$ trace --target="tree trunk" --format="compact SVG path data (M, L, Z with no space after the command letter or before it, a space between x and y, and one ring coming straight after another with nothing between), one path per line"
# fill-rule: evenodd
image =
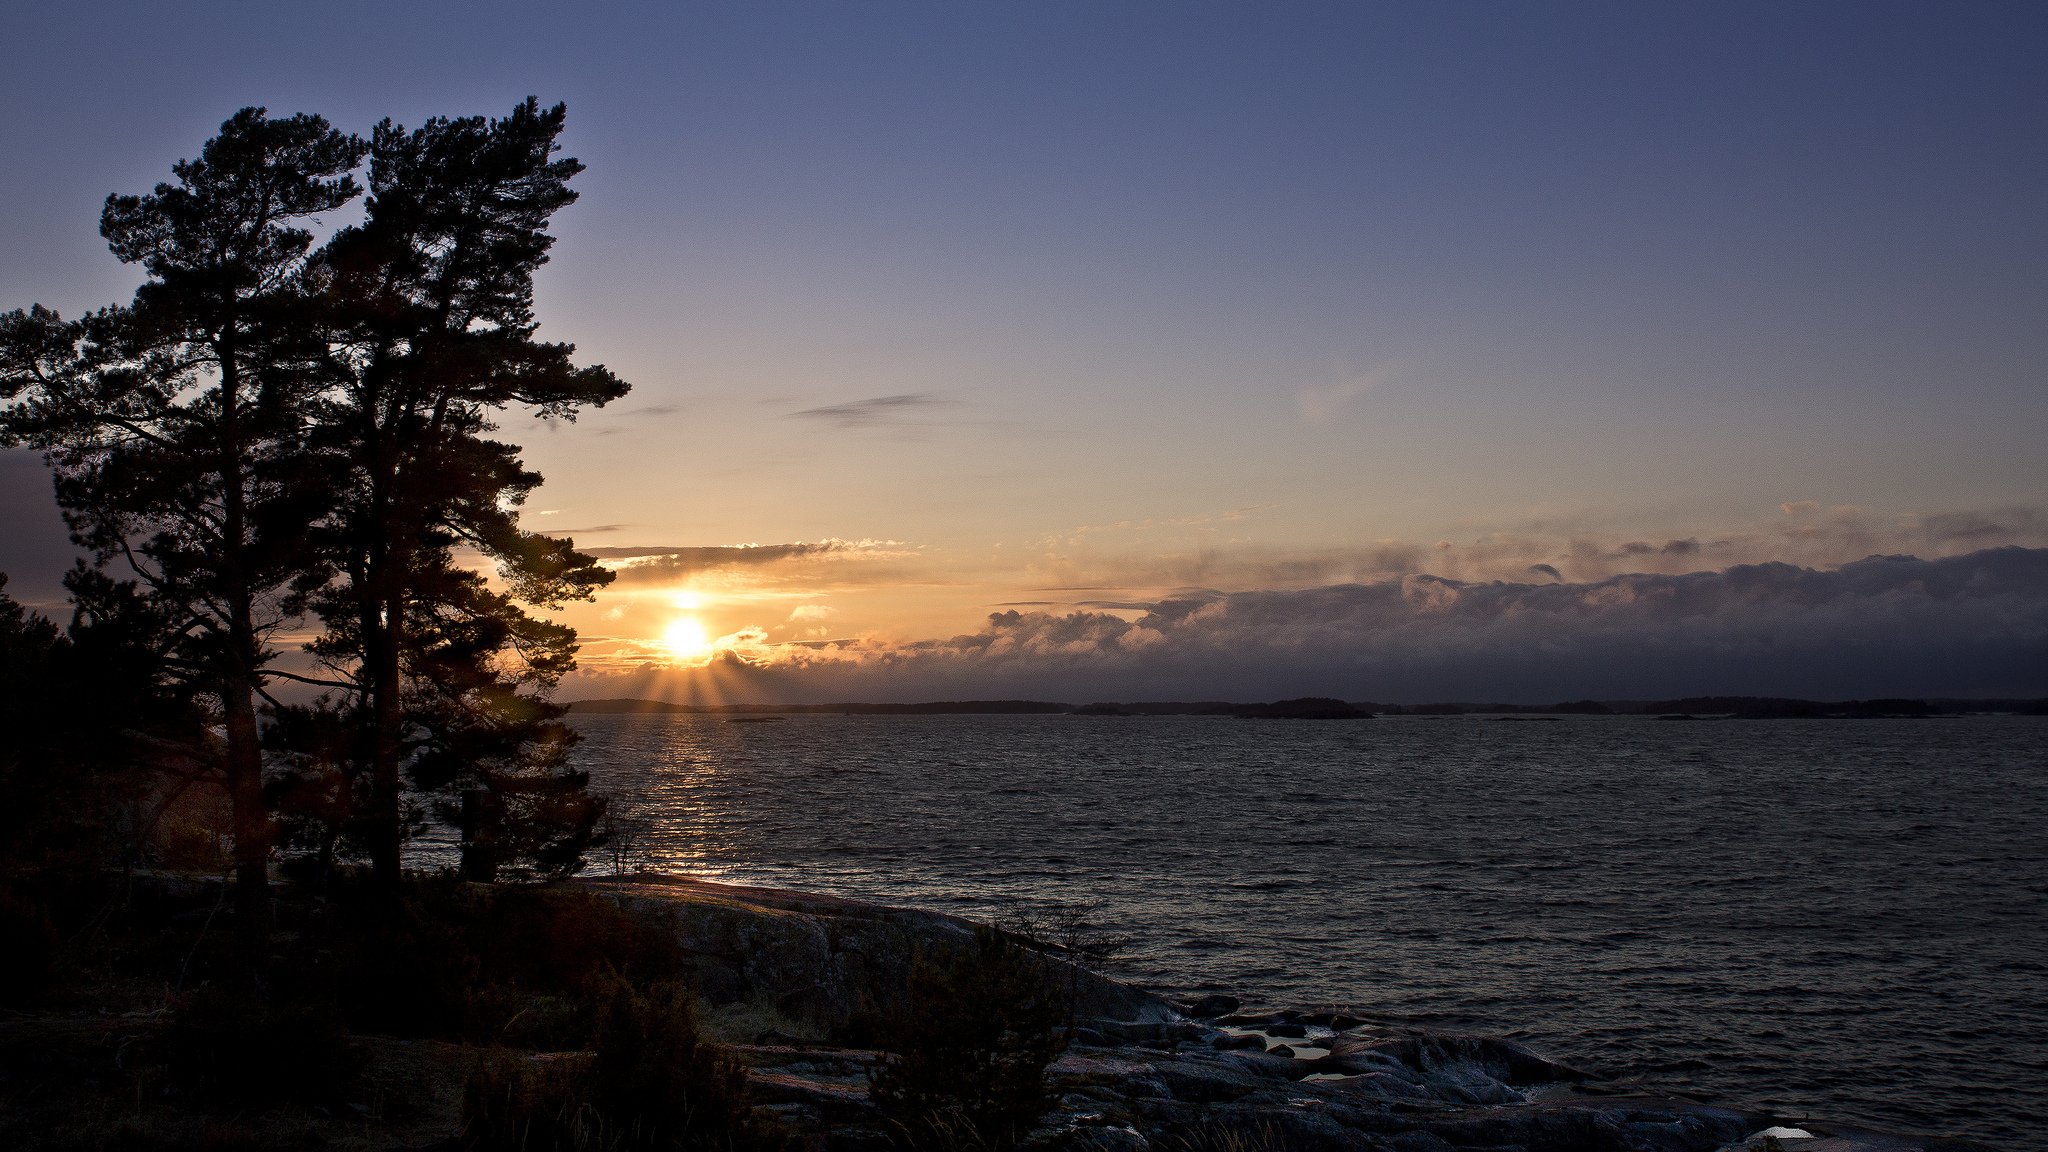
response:
M268 877L271 835L262 788L262 752L252 692L246 682L223 686L222 697L227 740L225 772L233 822L236 919L252 959L260 961L268 947L271 896Z
M222 371L222 424L219 437L223 511L223 590L228 608L228 648L219 686L226 736L226 783L232 813L237 921L253 972L267 954L270 923L269 860L272 840L262 781L263 757L254 699L260 651L244 560L248 532L244 469L246 448L240 434L239 391L240 377L233 340L223 339L218 349Z
M396 894L401 880L401 769L403 730L398 622L402 616L402 596L393 593L368 614L366 625L374 624L374 630L366 629L373 728L370 848L373 884L381 893Z

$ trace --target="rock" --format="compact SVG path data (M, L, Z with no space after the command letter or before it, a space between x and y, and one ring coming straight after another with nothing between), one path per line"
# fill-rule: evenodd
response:
M1238 1100L1259 1088L1259 1082L1243 1071L1216 1064L1199 1064L1189 1061L1177 1061L1160 1067L1159 1074L1175 1100L1200 1103Z
M1236 1012L1241 1005L1237 997L1215 994L1202 997L1186 1005L1183 1010L1186 1015L1194 1019L1212 1019Z
M1204 996L1179 1011L1167 1000L1091 973L1072 972L1079 997L1072 1046L1048 1070L1056 1105L1021 1148L1129 1152L1174 1148L1281 1148L1306 1152L1444 1152L1448 1149L1627 1149L1631 1152L1742 1151L1744 1138L1777 1122L1772 1116L1632 1094L1508 1040L1406 1028L1370 1028L1344 1014L1243 1013L1232 996ZM707 1031L726 1041L758 1037L773 1043L736 1046L753 1098L827 1152L889 1148L889 1133L866 1091L876 1053L818 1044L865 1011L881 1010L901 990L917 953L971 944L974 927L952 917L772 890L730 887L676 878L581 882L630 909L663 920L688 953ZM1789 1152L1964 1152L1965 1142L1888 1136L1805 1121L1814 1139L1781 1138ZM1311 1027L1336 1029L1326 1057L1294 1059L1299 1043L1265 1048L1268 1037L1303 1041ZM1258 1031L1239 1036L1188 1018Z
M921 951L971 947L975 925L954 917L818 895L706 882L683 877L639 875L630 878L578 880L577 885L615 900L624 909L666 922L689 957L691 982L704 1006L704 1026L719 1040L745 1042L767 1032L816 1041L838 1034L859 1014L880 1011L905 987L913 958ZM1050 960L1076 990L1075 1017L1109 1042L1176 1041L1201 1034L1165 999L1055 959Z
M1404 1030L1393 1034L1373 1035L1340 1034L1331 1040L1329 1060L1337 1067L1359 1071L1385 1070L1390 1063L1420 1075L1444 1081L1488 1082L1519 1086L1585 1081L1593 1078L1588 1073L1541 1056L1521 1045L1501 1039Z

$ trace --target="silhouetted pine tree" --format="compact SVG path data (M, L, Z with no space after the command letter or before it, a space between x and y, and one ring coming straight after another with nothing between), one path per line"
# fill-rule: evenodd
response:
M149 274L131 302L69 323L42 307L0 315L0 394L15 401L4 417L9 438L45 449L74 539L105 565L130 574L160 613L174 620L160 656L166 671L212 699L224 732L218 767L232 801L237 900L241 925L256 938L267 922L269 830L263 799L258 697L273 671L268 638L295 614L295 598L320 582L317 558L307 549L307 527L324 509L328 492L304 447L309 403L327 382L302 276L313 238L302 223L344 205L361 191L350 174L366 147L314 115L275 119L254 107L235 114L193 159L174 165L175 180L141 196L109 196L100 227L114 254ZM87 573L73 590L106 591Z
M373 133L366 219L337 234L317 259L330 364L342 380L321 412L316 443L341 462L342 494L321 533L337 578L317 602L328 629L315 650L352 681L369 760L368 807L361 824L376 880L388 889L398 882L405 814L401 801L407 767L418 785L443 793L442 812L458 816L467 791L472 839L522 818L557 822L555 832L524 831L474 855L477 873L512 847L547 871L564 867L556 847L587 844L598 811L559 762L574 734L554 721L560 711L533 694L573 666L574 630L529 616L521 607L587 598L611 576L570 542L520 530L515 509L541 479L521 463L516 445L490 439L498 412L515 404L557 420L624 395L629 386L601 367L576 367L571 346L535 340L533 278L554 240L545 230L552 214L575 199L566 184L582 165L554 157L565 111L528 100L501 119L433 119L411 131L385 121ZM469 548L495 562L509 595L457 561L456 549Z

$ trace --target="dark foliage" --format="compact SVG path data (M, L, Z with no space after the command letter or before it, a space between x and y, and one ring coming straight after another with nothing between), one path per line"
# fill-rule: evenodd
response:
M777 1127L756 1115L747 1102L744 1070L699 1035L691 996L678 985L663 983L642 988L614 975L595 988L600 1004L590 1058L501 1060L483 1065L465 1089L463 1146L470 1149L533 1152L583 1152L589 1150L776 1149L795 1146Z
M575 633L524 610L588 596L609 574L569 543L519 529L516 507L540 481L513 445L492 438L496 414L515 404L559 420L623 394L627 386L600 367L574 366L571 346L537 342L532 280L553 242L546 229L581 164L555 155L565 112L528 99L503 118L433 119L410 131L385 121L366 142L307 115L276 118L245 108L149 193L108 198L100 223L113 254L147 273L131 302L70 320L39 306L0 315L0 441L43 449L74 539L91 557L67 580L82 620L119 622L145 684L197 712L189 731L150 733L148 765L166 776L151 824L202 787L217 789L230 814L210 840L232 856L251 963L261 951L273 835L303 875L322 879L351 858L368 858L387 894L396 890L400 849L411 822L429 815L461 824L472 878L566 876L595 842L604 808L563 760L574 735L540 696L574 665ZM20 623L0 644L0 677L28 668L39 685L66 653L63 636ZM332 674L312 677L276 667L272 638L317 608L328 627L317 648ZM277 707L267 725L260 703L278 678L314 682L342 694L312 707ZM355 171L369 159L365 218L317 245L313 227L364 192ZM26 711L26 748L59 748L73 732ZM455 558L463 548L496 561L500 587ZM51 767L12 756L3 790Z
M7 887L0 887L0 940L6 943L0 946L0 1007L18 1008L36 1003L46 992L53 976L58 944L57 930L48 910L41 901Z
M993 929L978 927L973 945L938 956L920 956L913 966L902 1011L890 1015L883 1042L888 1054L871 1077L871 1097L890 1121L902 1145L917 1149L1013 1147L1051 1104L1045 1071L1066 1045L1070 992L1050 958Z
M255 107L234 115L194 158L174 165L174 179L141 196L109 196L100 229L117 258L142 266L148 276L126 307L108 307L70 324L42 307L0 316L0 397L13 402L0 417L0 437L44 449L73 538L101 566L135 579L170 626L158 651L159 675L203 694L217 714L221 746L194 755L218 774L231 802L242 921L259 951L269 847L257 708L271 658L267 639L296 615L301 596L324 580L306 531L327 501L329 473L304 448L311 402L323 385L300 273L314 239L303 223L347 203L361 191L351 175L364 146L313 115L274 119Z
M582 785L558 766L570 735L532 694L573 666L575 633L519 608L586 598L611 575L568 542L521 530L516 509L541 478L523 466L516 446L492 439L497 414L514 404L562 420L625 394L627 385L602 368L573 365L573 347L536 341L532 281L554 240L546 231L553 214L576 198L566 184L583 166L555 155L565 112L528 99L504 118L435 118L410 131L386 120L372 132L366 219L340 232L315 259L328 368L334 378L315 439L348 482L316 535L338 578L316 601L328 631L315 648L348 682L368 738L368 800L361 824L375 875L387 891L397 887L406 766L417 759L428 785L459 793L435 811L460 821L470 791L471 874L484 877L511 860L547 876L571 869L601 813L568 797ZM462 545L494 560L510 594L500 594L455 558ZM537 823L525 841L506 833L529 813Z
M66 629L24 609L4 593L6 578L0 573L0 733L0 872L16 875L32 872L72 873L154 861L166 815L183 796L215 788L203 711L161 679L155 654L163 633L161 620L132 586L78 572L75 617Z
M353 1027L361 1031L558 1050L584 1047L591 1041L601 989L617 978L640 984L674 982L682 973L684 957L674 939L646 917L628 915L602 896L568 889L490 888L444 877L413 881L395 906L359 884L341 886L301 941L310 961L329 956L333 994Z
M205 1104L272 1104L283 1101L332 1102L343 1097L360 1062L348 1043L340 1015L330 1004L293 999L278 1001L242 988L207 987L182 998L163 1039L163 1059L177 1088Z

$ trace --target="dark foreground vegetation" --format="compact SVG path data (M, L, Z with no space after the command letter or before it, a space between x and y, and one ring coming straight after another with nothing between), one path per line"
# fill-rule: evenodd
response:
M453 1149L793 1149L816 1145L827 1133L793 1128L756 1106L744 1064L700 1025L694 984L702 980L671 922L578 887L479 885L452 876L411 878L393 903L360 876L331 885L317 898L286 888L276 902L268 954L254 973L239 952L233 906L220 880L164 873L60 877L14 878L0 905L10 949L0 1033L0 1146L27 1149L436 1148ZM991 929L958 946L918 948L904 972L832 1028L840 1041L886 1052L865 1074L886 1142L908 1148L1009 1148L1051 1105L1045 1071L1073 1034L1072 987L1049 957Z

